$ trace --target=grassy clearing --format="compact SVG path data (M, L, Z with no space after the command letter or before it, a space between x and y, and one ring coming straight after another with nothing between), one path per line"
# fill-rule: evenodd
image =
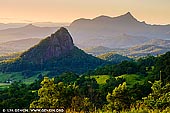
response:
M144 83L145 79L145 77L140 75L134 74L126 74L122 75L114 78L118 79L116 78L124 78L126 80L127 86L131 88L131 87L137 83L142 84ZM95 76L90 76L91 78L95 78L98 84L101 85L105 84L107 79L111 78L110 77L109 75L93 75Z
M39 80L38 79L39 74L45 75L49 72L45 71L43 72L36 72L38 73L28 78L24 78L24 77L21 72L17 72L7 73L0 73L0 90L2 90L9 87L11 84L10 83L6 83L4 82L11 81L11 82L18 81L16 82L20 81L26 84L30 84L34 82L35 80Z
M18 81L24 79L24 78L21 74L21 72L14 72L12 73L0 73L0 82L3 83L7 81L8 80Z
M11 84L9 83L0 83L0 90L2 90L9 87Z
M106 83L106 80L110 78L110 76L108 75L93 75L95 76L90 76L91 78L95 78L98 84L101 85Z
M4 73L0 73L0 83L5 83L5 82L10 80L10 81L14 82L12 81L21 81L25 83L26 84L30 84L34 82L34 81L38 79L39 74L45 75L49 72L47 71L43 71L45 72L38 72L34 75L30 77L26 78L22 75L22 72L18 72Z
M0 83L0 86L9 86L11 84L9 83Z
M35 80L38 80L39 73L40 74L44 75L42 76L48 75L46 74L50 71L45 71L43 72L39 72L35 75L33 76L22 80L24 83L29 84L33 83Z
M141 75L133 74L125 74L117 77L116 78L120 77L118 78L124 78L126 80L128 87L132 87L133 85L137 83L142 84L144 83L145 79L145 77Z

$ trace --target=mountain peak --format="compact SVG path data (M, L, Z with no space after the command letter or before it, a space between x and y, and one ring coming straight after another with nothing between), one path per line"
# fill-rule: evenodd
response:
M32 24L27 24L29 25L24 26L24 28L36 28L39 27Z
M122 19L120 20L127 21L139 21L129 12L128 12L125 14L114 18Z
M105 21L110 20L111 22L112 19L113 18L108 16L102 15L97 17L91 20L96 21Z
M59 27L61 28L56 32L55 33L55 34L60 33L61 35L64 34L69 34L70 35L67 29L63 27Z
M133 15L129 12L128 12L125 14L120 16L120 17L133 18L135 19Z
M40 58L41 59L44 61L45 61L52 58L56 58L68 53L70 52L68 51L71 51L74 47L73 41L71 36L67 30L66 28L62 27L60 29L53 34L52 33L50 37L49 35L46 39L43 40L37 45L33 47L26 52L22 54L22 57L25 59L32 59L36 62L38 63ZM35 54L32 54L33 53Z
M128 15L133 17L131 13L129 12L128 12L124 15Z

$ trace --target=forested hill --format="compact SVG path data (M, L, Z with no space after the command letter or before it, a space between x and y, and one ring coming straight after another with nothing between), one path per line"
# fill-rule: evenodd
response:
M50 80L48 77L41 78L33 83L29 85L24 84L21 82L16 82L12 83L9 87L0 91L0 109L10 109L15 108L19 109L38 108L48 109L59 108L64 108L66 112L70 113L97 113L101 113L99 112L108 113L169 113L170 109L170 73L170 51L165 54L157 57L149 56L141 58L136 61L125 61L119 64L110 65L98 68L92 71L91 76L90 74L79 76L79 74L71 73L64 73Z
M86 71L90 69L93 69L100 65L106 62L102 60L87 54L86 53L75 46L74 45L72 38L68 31L64 28L62 27L56 32L50 36L41 41L38 45L36 45L28 50L29 51L24 52L20 57L13 60L6 61L1 63L0 68L1 72L13 72L27 70L35 71L44 70L54 70L59 72L60 73L67 71L71 71L81 73Z

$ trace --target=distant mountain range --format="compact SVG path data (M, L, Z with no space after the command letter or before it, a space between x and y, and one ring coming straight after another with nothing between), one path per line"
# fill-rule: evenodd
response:
M90 48L84 49L86 52L95 56L101 56L99 55L105 56L113 54L113 55L115 54L119 54L132 57L139 57L149 55L154 55L154 56L156 55L163 54L169 51L170 51L170 40L155 39L151 39L153 40L150 40L142 44L128 48L122 48L124 49L116 48L113 49L101 46L94 47Z
M84 51L95 56L106 53L113 51L113 49L107 47L101 46L96 46L98 47L85 48Z
M83 49L87 52L96 56L102 54L113 51L115 51L119 54L136 56L142 56L148 54L152 51L153 55L157 54L161 54L169 50L169 46L170 34L170 25L151 25L144 22L139 21L129 12L125 14L117 17L100 16L93 19L84 19L82 18L74 21L67 27L73 37L75 45L82 49ZM34 25L41 25L48 26L56 23L46 22L48 23L42 23L30 24L23 26L22 22L21 24L15 24L21 26L17 28L11 28L0 30L0 50L1 54L0 55L8 53L18 52L27 50L29 47L33 46L37 43L38 39L36 38L44 38L51 34L55 32L60 27L39 27ZM136 47L137 48L141 51L137 51ZM0 24L0 26L2 25L4 24Z
M154 25L146 24L145 22L141 22L136 19L130 12L129 12L125 14L117 17L111 17L102 15L93 19L85 19L81 18L74 21L68 26L66 26L71 33L72 34L75 45L76 45L81 48L88 48L93 47L102 46L110 48L124 48L131 47L142 44L152 39L157 39L170 40L170 25ZM11 28L0 30L0 42L3 42L17 40L31 38L43 38L47 36L56 31L60 27L56 27L56 23L44 22L38 22L40 23L35 23L26 25L23 23L18 24L13 22L13 26L19 26L16 28ZM58 26L63 26L69 24L58 24ZM7 25L2 23L1 23L0 26ZM41 26L43 27L38 27Z
M143 22L138 21L135 17L134 18L130 12L126 13L126 14L116 17L100 16L93 19L80 19L76 20L70 24L69 29L74 37L75 43L82 47L86 48L91 47L98 46L102 46L112 48L121 48L130 47L141 44L152 39L170 39L170 25L153 25L147 24Z
M38 38L27 38L29 39L24 39L12 41L4 42L5 43L0 43L0 56L2 55L13 54L11 53L21 52L25 51L31 47L39 43L42 39Z
M121 54L117 54L113 52L107 52L109 53L102 54L98 56L97 57L101 59L115 63L121 63L123 61L129 61L133 59L128 58L130 57L119 55Z
M31 38L43 38L49 35L54 32L58 29L60 28L54 27L40 27L30 24L23 27L15 28L10 28L2 30L0 30L0 42L4 42L16 40Z
M67 26L71 23L61 23L47 22L33 22L32 24L36 26L43 27L56 27ZM22 27L28 25L28 23L0 23L0 30L11 28L17 28Z
M162 46L167 47L165 46L170 47L169 44L170 46L170 40L157 39L154 39L150 40L142 45L153 45Z
M128 48L126 52L123 53L128 56L133 56L137 57L149 55L155 55L153 56L163 54L169 51L170 51L170 40L154 39L151 40L141 45L139 45L134 47Z

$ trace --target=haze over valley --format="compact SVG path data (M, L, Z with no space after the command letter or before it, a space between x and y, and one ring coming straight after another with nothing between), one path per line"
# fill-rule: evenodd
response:
M96 49L97 54L95 54L94 49L90 50L88 49L96 48L101 49L101 47L108 48L110 49L109 52L113 50L117 53L121 53L122 55L131 56L144 56L148 54L156 55L165 53L165 52L169 51L169 46L168 46L170 38L170 25L154 25L148 24L144 22L141 22L134 17L129 11L128 13L121 15L117 17L111 17L102 15L92 19L85 19L81 18L74 21L69 25L65 24L60 25L53 27L49 27L53 23L40 23L38 27L38 23L28 24L29 25L19 24L24 26L16 28L11 28L5 29L5 27L0 30L0 47L1 55L17 52L21 52L26 50L38 43L40 40L59 29L60 26L64 26L68 29L71 34L76 45L82 49L94 55L98 55L103 53L107 53L108 50L99 53ZM159 42L166 42L166 44L156 44ZM139 48L137 52L135 48ZM124 50L120 51L119 49ZM43 25L43 27L39 27ZM29 41L29 43L26 42Z

